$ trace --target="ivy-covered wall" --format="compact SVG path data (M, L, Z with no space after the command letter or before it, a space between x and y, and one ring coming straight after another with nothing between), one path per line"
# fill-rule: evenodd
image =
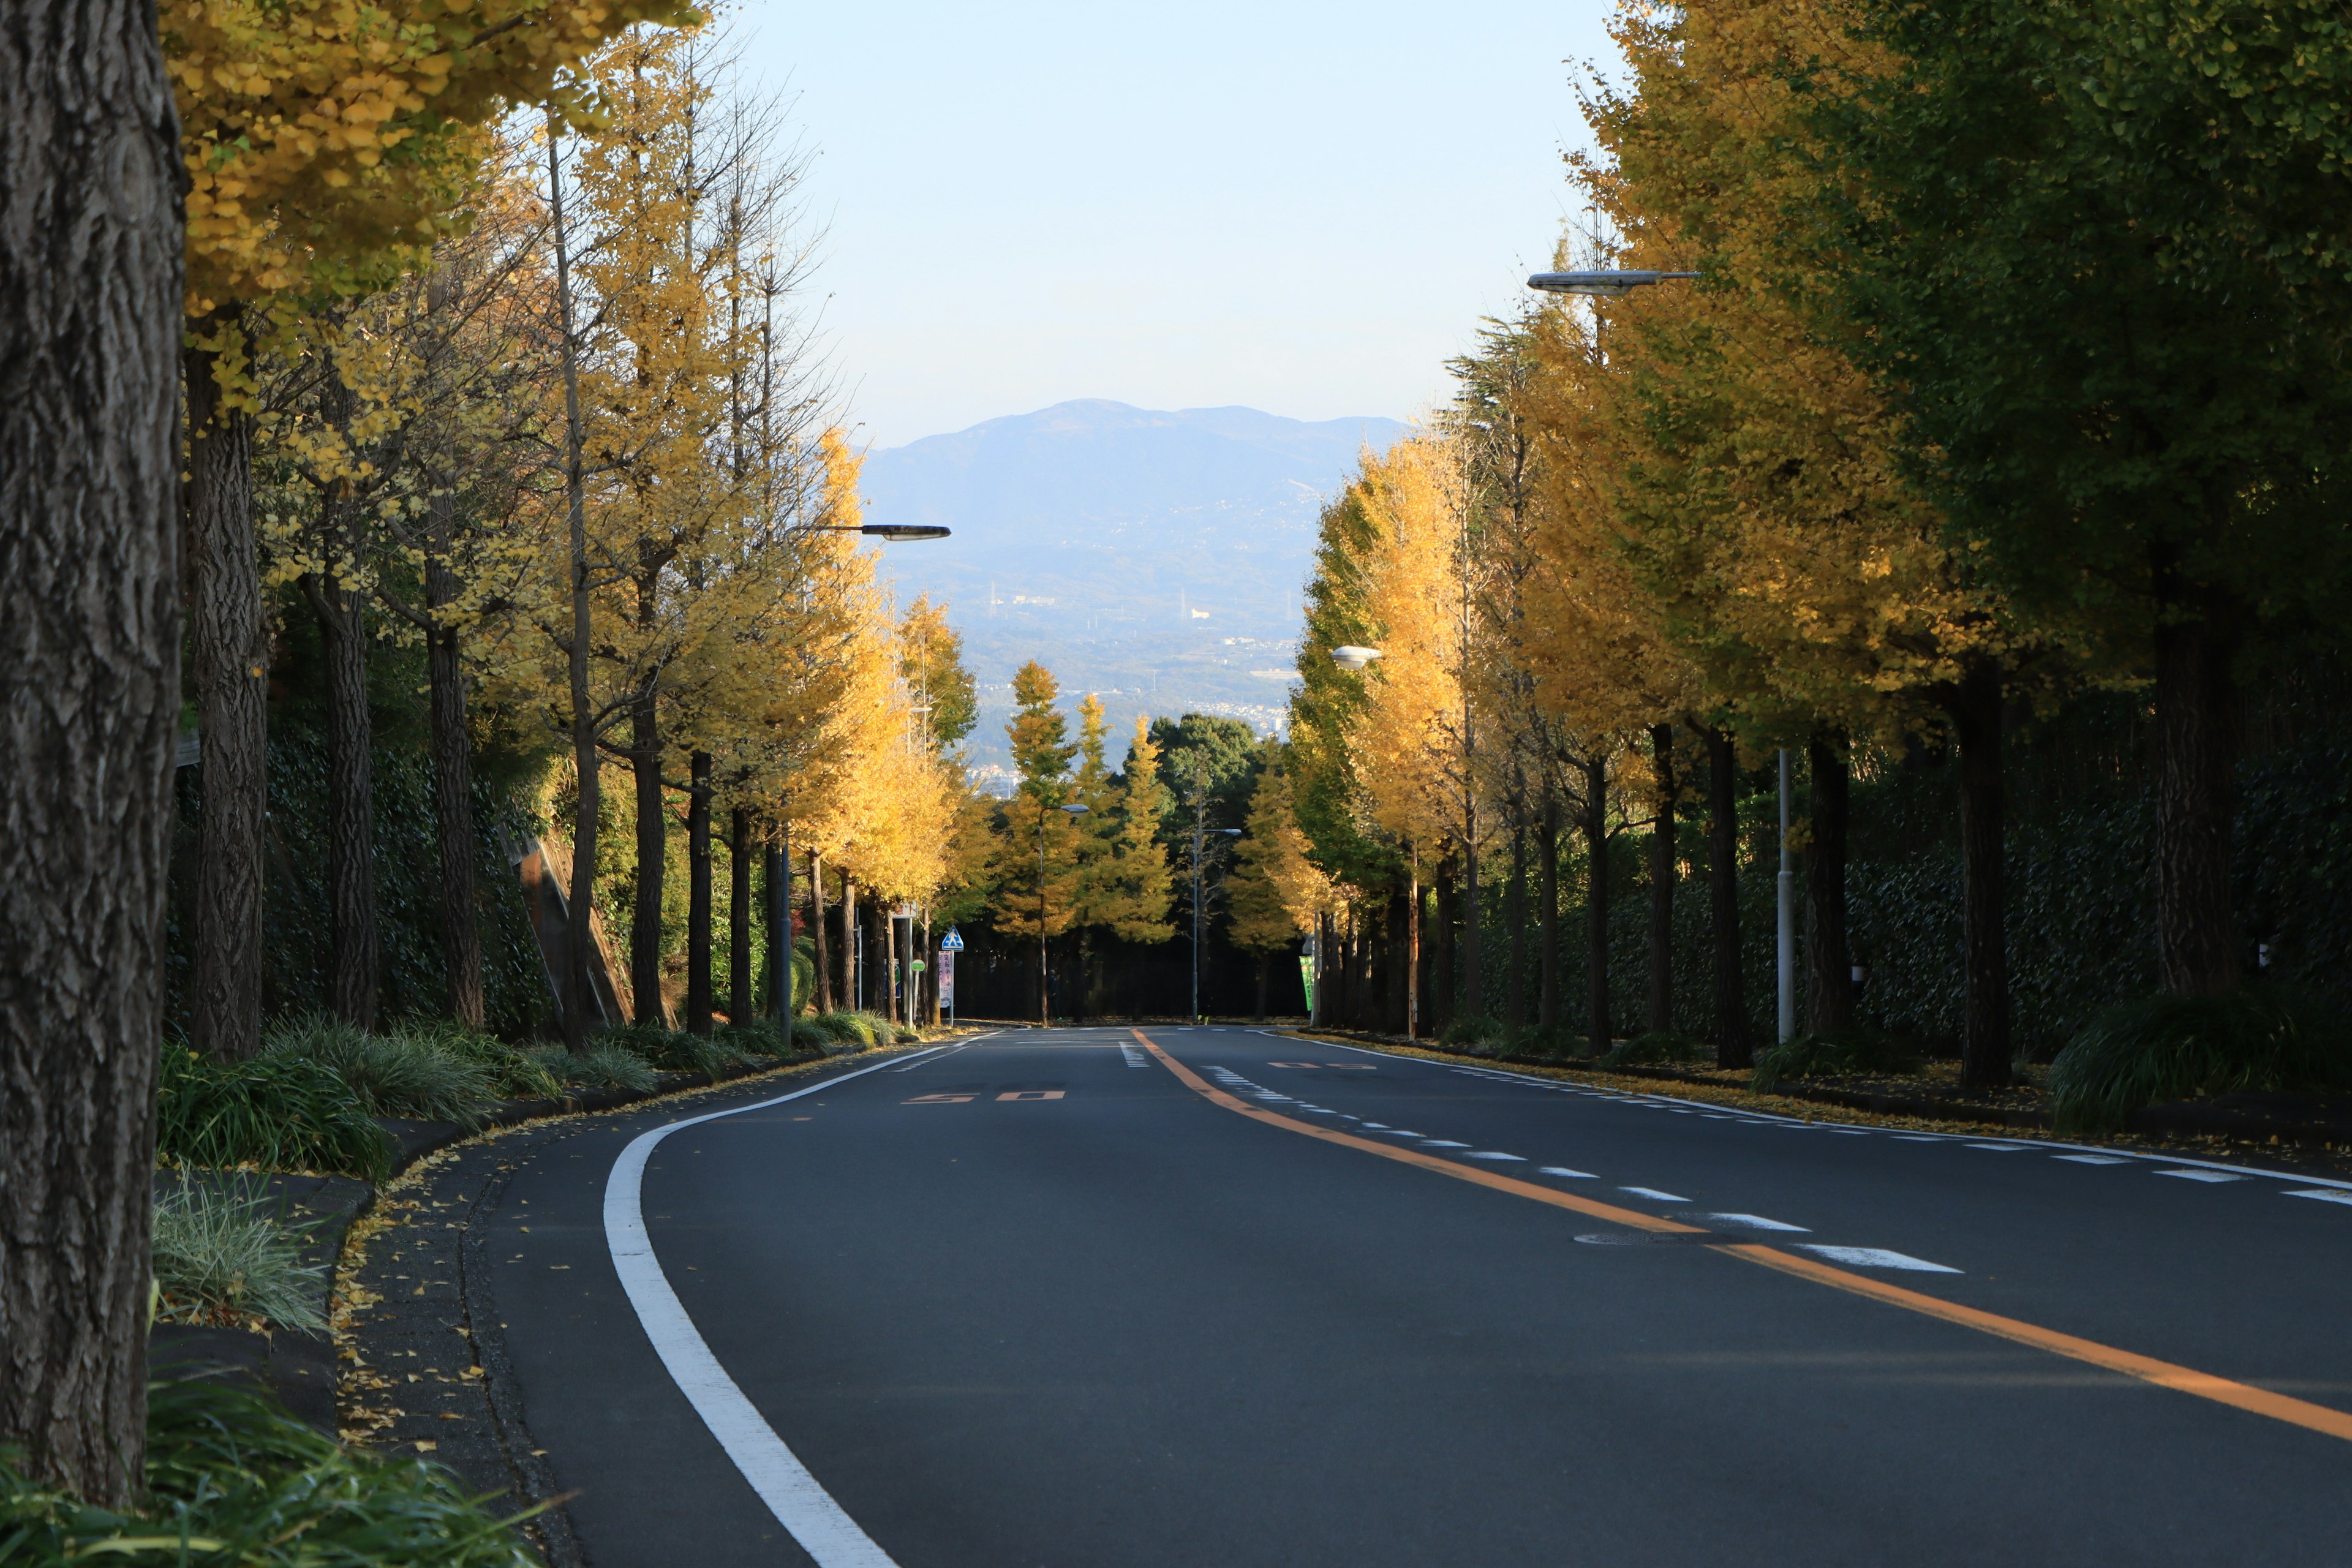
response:
M323 745L299 731L272 737L269 747L265 926L265 1012L271 1018L323 1008L331 954L326 887L326 770ZM446 1016L432 772L429 758L415 749L378 749L373 757L374 860L379 932L382 1016ZM544 1032L552 1025L552 1002L515 871L499 843L499 826L520 836L535 830L488 782L476 782L476 892L483 948L486 1024L502 1037L520 1039ZM184 1034L196 824L201 807L201 769L190 766L178 772L169 946L171 1026Z
M2103 1008L2155 988L2154 799L2143 786L2084 794L2079 804L2013 821L2008 834L2008 944L2015 1034L2021 1052L2046 1058ZM1869 974L1858 1005L1863 1018L1953 1053L1963 1025L1959 864L1947 773L1939 767L1856 785L1852 798L1856 849L1848 868L1850 944ZM2236 901L2247 966L2352 1002L2352 738L2316 739L2266 752L2244 764L2234 844ZM1771 797L1758 794L1743 802L1741 916L1748 1004L1758 1039L1770 1038L1775 1005L1773 959L1777 838ZM1639 1033L1646 1018L1648 889L1641 834L1612 841L1611 1010L1620 1034ZM1675 1026L1698 1037L1712 1037L1712 984L1703 836L1686 824L1679 846L1688 879L1677 889L1675 967ZM1561 1011L1564 1026L1580 1031L1586 1005L1581 855L1563 868ZM1499 1016L1508 961L1500 883L1486 900L1486 990ZM1802 858L1797 889L1802 941Z

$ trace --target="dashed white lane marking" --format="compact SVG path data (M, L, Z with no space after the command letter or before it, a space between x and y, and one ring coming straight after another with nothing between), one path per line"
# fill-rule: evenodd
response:
M1798 1248L1842 1264L1856 1267L1958 1274L1960 1270L1886 1249L1810 1244L1794 1244Z
M1892 1141L1917 1142L1939 1142L1947 1141L1939 1136L1913 1134L1891 1134Z
M1655 1189L1643 1186L1621 1186L1618 1190L1656 1201L1664 1202L1685 1203L1693 1201L1689 1198Z
M2292 1191L2285 1193L2286 1196L2310 1199L2339 1205L2352 1205L2352 1194L2341 1190L2323 1188L2315 1188Z
M1525 1157L1506 1152L1491 1151L1484 1151L1468 1153L1463 1158L1486 1161L1524 1163Z
M656 1145L675 1132L708 1121L779 1105L894 1065L883 1063L832 1078L773 1099L675 1121L640 1134L623 1150L609 1175L603 1212L608 1251L635 1315L673 1380L778 1522L820 1568L896 1568L893 1560L845 1512L776 1434L712 1353L662 1271L644 1224L641 1192L645 1166Z
M1457 1141L1424 1139L1422 1146L1434 1148L1468 1148L1468 1143Z
M1388 1130L1388 1124L1369 1121L1365 1121L1360 1124L1368 1130Z
M1382 1129L1389 1136L1418 1139L1425 1136L1415 1131L1393 1128Z
M977 1036L944 1047L935 1047L918 1054L917 1058L887 1069L896 1072L908 1071L921 1066L932 1065L982 1039L990 1037L997 1031L992 1031L988 1035Z
M1800 1234L1810 1233L1809 1228L1770 1219L1764 1216L1740 1213L1714 1213L1704 1215L1709 1221L1734 1225L1755 1229Z
M2124 1157L2089 1154L2060 1154L2053 1157L2060 1161L2094 1165L2105 1165L2129 1163L2133 1163Z
M1538 1168L1539 1173L1570 1179L1597 1179L1596 1173L1555 1166L1543 1166Z
M1127 1066L1132 1068L1149 1068L1152 1065L1150 1058L1137 1045L1121 1041L1119 1047Z
M2030 1146L2024 1144L1970 1142L1962 1146L1970 1149L1987 1152L2020 1152Z
M2248 1179L2245 1175L2215 1170L2194 1168L2170 1168L2157 1170L2153 1174L2210 1184L2230 1183Z

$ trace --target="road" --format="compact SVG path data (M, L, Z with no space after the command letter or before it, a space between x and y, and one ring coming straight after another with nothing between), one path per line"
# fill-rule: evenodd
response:
M1286 1565L2352 1563L2352 1187L2120 1152L1805 1122L1237 1029L1023 1030L710 1103L758 1106L682 1125L654 1110L552 1146L515 1172L494 1215L495 1298L527 1411L596 1568L802 1564L960 1568Z

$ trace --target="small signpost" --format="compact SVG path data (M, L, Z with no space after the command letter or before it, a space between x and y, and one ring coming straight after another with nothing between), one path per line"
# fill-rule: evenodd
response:
M955 959L965 944L957 929L951 926L940 942L940 970L938 979L940 1001L948 1009L950 1027L953 1027L955 1023Z

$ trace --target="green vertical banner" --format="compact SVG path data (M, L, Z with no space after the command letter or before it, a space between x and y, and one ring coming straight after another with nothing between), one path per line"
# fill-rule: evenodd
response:
M1315 958L1311 955L1302 955L1299 960L1303 986L1307 1001L1307 1015L1311 1018L1315 1016Z

